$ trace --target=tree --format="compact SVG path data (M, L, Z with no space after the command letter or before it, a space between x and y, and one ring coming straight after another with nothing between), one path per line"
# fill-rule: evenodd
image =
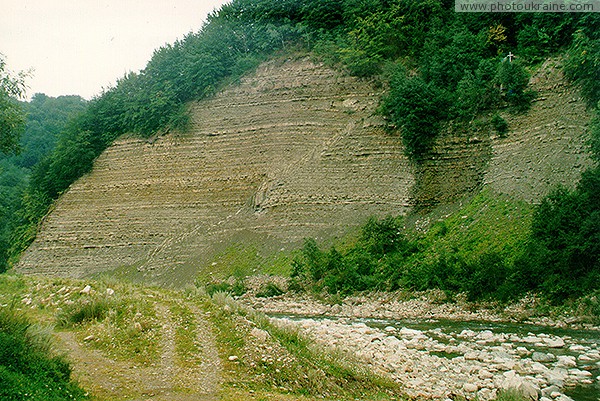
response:
M529 75L523 66L517 61L512 62L508 59L501 62L498 67L496 78L497 83L499 84L503 91L505 100L520 111L526 111L530 106L532 101L535 97L535 92L526 89L529 81Z
M434 85L427 83L419 76L408 76L406 69L400 66L391 79L390 89L382 104L382 112L390 117L390 122L400 129L407 154L417 159L429 151L441 127L441 122L446 121L448 117L449 102L445 93Z
M583 31L579 31L575 35L573 44L569 51L565 64L565 72L568 78L580 86L582 93L586 99L590 107L596 106L600 100L600 39L594 39L589 37Z
M5 153L10 153L18 151L19 147L19 138L25 127L25 114L18 102L19 99L23 97L25 90L24 80L28 73L21 72L14 76L6 69L6 62L0 53L0 152Z

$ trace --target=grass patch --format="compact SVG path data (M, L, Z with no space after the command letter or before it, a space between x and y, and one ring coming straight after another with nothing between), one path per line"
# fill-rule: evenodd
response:
M115 311L122 314L122 310L119 309L121 305L119 305L113 300L106 297L94 297L67 306L59 312L57 319L60 327L71 327L79 324L96 322L104 320L110 311Z
M283 250L273 251L265 250L264 244L257 245L246 243L235 243L230 245L212 259L198 276L196 281L198 286L203 286L207 283L224 281L232 278L236 281L243 280L247 277L260 274L286 276L291 272L292 257L290 256L290 252Z
M20 294L23 294L27 287L24 279L20 276L15 275L6 273L2 273L4 274L0 274L0 298L3 302L7 302L10 298L14 298Z
M180 358L180 363L185 367L189 367L202 363L201 356L202 355L200 345L196 337L196 332L198 325L194 313L188 307L177 302L173 302L170 305L171 314L176 326L175 333L175 349Z
M7 400L58 401L67 400L83 400L88 399L84 391L70 380L71 370L69 365L63 358L52 355L49 332L37 328L22 314L11 308L0 308L0 399Z
M92 338L88 343L92 346L107 352L110 356L122 360L132 360L138 363L148 364L157 360L159 351L157 343L160 332L153 303L149 301L141 294L132 290L127 291L124 286L119 288L120 295L109 295L104 292L95 292L85 295L76 296L57 313L57 320L59 327L74 330L83 338Z
M242 308L230 297L225 294L219 293L212 297L212 318L219 331L217 338L223 355L227 361L227 369L242 380L234 380L237 384L258 392L275 392L292 397L315 397L340 400L360 399L367 400L383 400L396 399L401 396L398 385L390 380L382 378L362 369L342 355L317 349L297 331L273 326L264 315L254 312L249 312ZM235 355L234 361L228 359L231 355Z
M267 298L272 297L279 296L284 294L284 291L281 289L274 283L268 282L270 283L267 283L257 292L256 297L263 298Z

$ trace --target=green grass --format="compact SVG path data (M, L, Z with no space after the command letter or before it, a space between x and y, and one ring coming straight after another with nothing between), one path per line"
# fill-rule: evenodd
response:
M63 358L52 355L50 336L48 332L32 325L29 319L22 313L11 307L2 307L0 311L0 399L5 400L59 401L66 400L83 400L88 398L83 390L70 380L71 370L69 365Z
M179 302L174 302L170 304L170 309L172 314L172 318L175 322L175 350L180 359L181 363L183 367L197 365L202 363L201 357L202 355L196 332L198 325L194 314L189 307Z
M257 245L250 243L233 243L217 254L206 264L197 277L197 283L202 284L209 283L213 281L221 281L231 278L238 280L242 280L248 276L263 274L286 276L291 272L291 252L286 250L270 251L261 245Z
M401 398L401 393L398 385L390 380L375 375L363 369L343 355L315 348L310 341L295 330L281 328L271 324L263 314L245 310L226 294L218 293L212 297L212 319L218 330L217 339L223 356L234 355L239 356L239 360L227 362L226 369L239 379L233 381L242 388L262 393L278 393L288 397L304 397L343 400L361 399L366 400L385 400ZM258 345L254 344L248 326L245 330L240 322L250 320L252 325L269 333L267 342L260 340Z
M523 251L533 216L533 207L525 202L515 201L504 195L496 193L486 187L463 207L444 220L433 225L422 238L422 243L428 250L420 254L416 260L420 263L425 262L445 253L456 253L462 258L467 261L475 260L485 253L497 253L507 258L508 263L513 262L516 256Z
M81 338L93 336L93 341L88 343L92 346L107 352L112 356L120 360L130 360L143 364L149 364L157 361L159 352L157 339L160 335L160 327L157 321L156 312L152 300L124 285L117 286L114 295L107 294L105 284L96 281L93 292L89 294L74 293L70 300L56 314L56 320L60 328L73 330Z

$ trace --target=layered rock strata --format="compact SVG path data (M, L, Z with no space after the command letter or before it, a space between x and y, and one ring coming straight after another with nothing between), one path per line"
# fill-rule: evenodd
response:
M128 138L120 139L98 159L91 174L79 180L61 198L45 221L37 238L19 263L19 271L80 277L117 268L134 268L145 275L184 282L193 277L196 269L220 248L237 241L256 242L274 249L301 242L303 238L341 235L372 215L403 214L409 205L409 192L414 183L412 169L403 153L401 141L385 132L381 118L374 116L381 92L367 83L338 73L305 58L272 61L263 65L252 75L208 100L191 105L192 130L184 134L169 134L152 141Z
M383 90L357 78L349 77L301 56L271 60L235 85L230 85L212 98L191 105L191 130L186 133L170 133L151 139L121 138L99 157L92 172L72 185L45 219L36 239L23 256L16 269L20 272L79 277L116 270L129 272L141 279L176 285L189 283L203 266L210 268L214 255L235 243L250 243L271 253L299 245L304 237L331 238L343 235L373 215L404 214L414 205L434 205L454 202L486 185L520 199L535 203L557 183L574 185L583 169L591 164L585 148L586 126L589 116L575 89L566 86L556 66L547 63L532 82L540 97L527 115L505 115L511 130L504 139L487 129L465 135L441 135L429 158L416 166L405 157L400 137L386 132L384 121L375 114Z

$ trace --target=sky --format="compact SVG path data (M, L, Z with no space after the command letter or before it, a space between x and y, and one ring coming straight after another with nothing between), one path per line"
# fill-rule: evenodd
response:
M208 14L229 1L225 0L0 0L0 53L4 55L7 68L12 72L32 70L32 74L26 81L28 88L26 97L30 98L36 93L44 93L49 96L76 95L89 99L102 93L102 89L114 86L117 80L129 72L143 69L152 56L154 50L183 38L187 33L200 30Z

